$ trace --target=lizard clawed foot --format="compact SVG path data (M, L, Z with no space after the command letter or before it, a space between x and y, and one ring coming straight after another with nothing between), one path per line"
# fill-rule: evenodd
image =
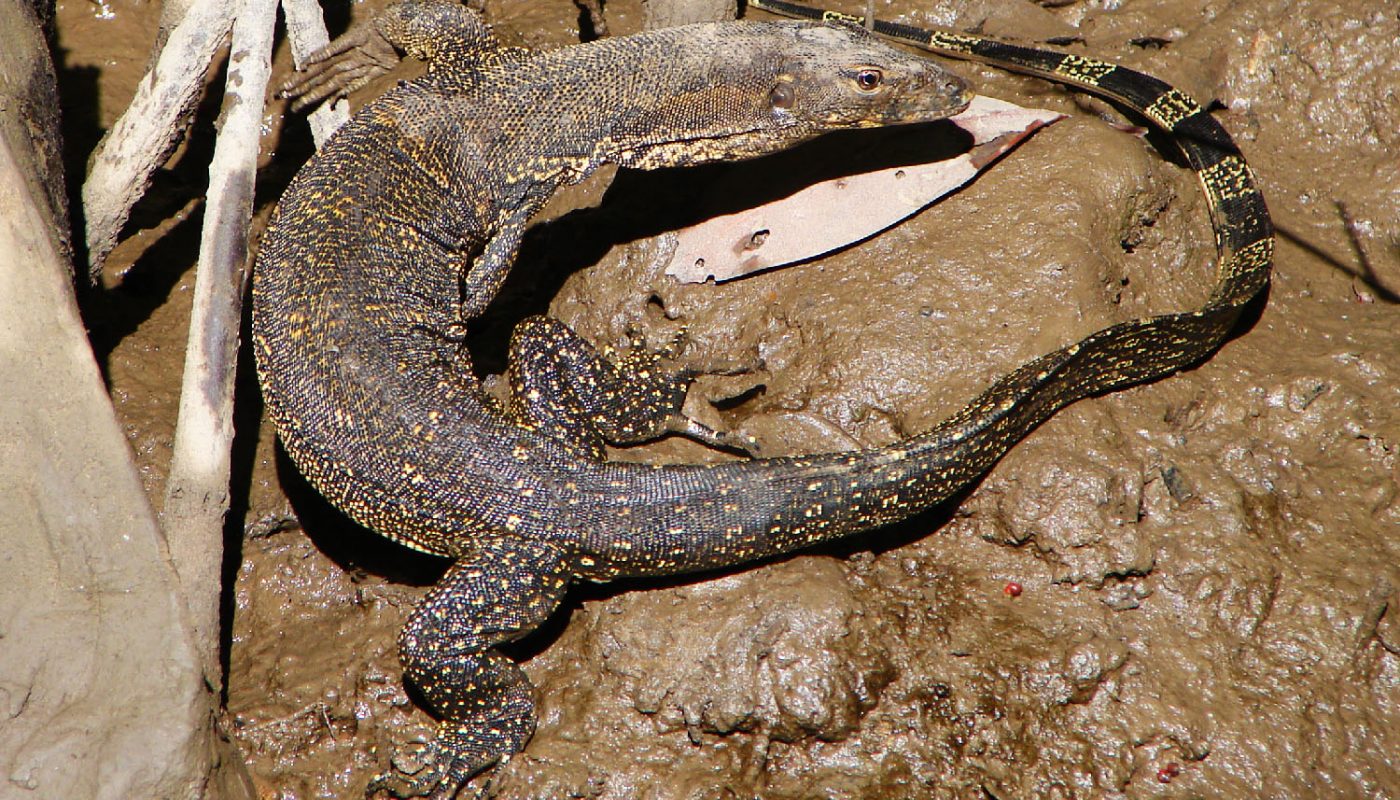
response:
M303 66L303 71L282 85L277 93L283 98L294 98L291 108L295 112L316 105L329 98L338 100L363 87L376 78L386 73L400 62L400 54L374 23L370 23L354 28L311 55Z
M637 436L639 440L653 437L663 432L674 433L715 448L757 457L761 449L758 440L749 435L719 430L683 414L679 405L690 382L699 375L739 375L754 372L754 365L735 362L701 370L688 367L666 367L663 362L675 362L687 345L689 330L683 325L661 349L652 350L648 345L645 335L638 329L628 329L629 348L623 352L607 347L605 353L617 368L638 379L668 383L681 390L673 398L676 404L671 413L663 418L657 417L658 428L651 435Z
M392 769L378 774L367 785L364 796L369 800L384 797L397 799L423 797L429 800L453 800L466 782L479 772L485 774L480 788L459 796L465 798L485 798L496 776L509 760L509 756L503 757L483 771L478 759L465 758L442 745L439 740L425 741L420 739L412 745L397 752L391 758Z

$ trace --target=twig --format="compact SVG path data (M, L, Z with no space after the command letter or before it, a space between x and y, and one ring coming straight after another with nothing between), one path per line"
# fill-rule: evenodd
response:
M1338 200L1335 204L1357 261L1359 277L1373 289L1385 302L1393 304L1400 303L1400 296L1382 281L1378 273L1365 245L1366 235L1370 228L1369 223L1361 223L1356 220L1345 203Z
M213 55L228 34L236 4L222 0L197 0L171 33L154 66L141 81L132 102L98 146L83 191L90 281L95 283L133 205L144 194L155 167L164 162L177 143Z
M269 70L277 0L241 0L237 8L220 131L212 157L179 412L162 521L170 545L171 555L196 632L196 640L210 677L218 676L219 611L224 517L228 509L230 450L234 432L232 409L248 239L261 124Z

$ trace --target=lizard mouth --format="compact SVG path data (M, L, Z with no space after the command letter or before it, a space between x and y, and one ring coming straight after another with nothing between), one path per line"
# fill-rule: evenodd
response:
M698 136L690 139L676 139L665 142L641 144L618 152L616 161L623 166L646 169L650 168L705 163L718 160L741 160L769 154L814 137L818 132L795 122L780 126L758 126L733 131L723 135Z
M965 110L975 95L975 91L967 80L955 74L940 69L913 84L888 108L889 116L879 120L883 124L896 124L902 122L923 122L951 117Z

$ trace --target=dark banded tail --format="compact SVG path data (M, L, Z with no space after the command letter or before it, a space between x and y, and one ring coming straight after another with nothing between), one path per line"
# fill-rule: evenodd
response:
M970 60L1072 86L1115 100L1143 115L1149 122L1170 134L1198 176L1207 198L1218 249L1217 283L1211 297L1195 316L1229 316L1229 323L1215 335L1205 337L1193 361L1214 352L1241 308L1267 285L1272 265L1273 226L1258 183L1227 130L1194 99L1163 81L1119 65L1082 56L1022 46L950 30L921 28L894 22L876 20L872 28L877 34L946 56ZM864 18L778 0L749 0L748 6L791 17L865 24ZM1185 365L1164 366L1159 375Z

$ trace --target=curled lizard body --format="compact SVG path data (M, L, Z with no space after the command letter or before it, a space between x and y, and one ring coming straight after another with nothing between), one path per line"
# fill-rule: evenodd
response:
M1252 177L1223 129L1191 100L1154 79L1098 61L902 27L883 33L941 51L974 57L1111 94L1179 137L1211 200L1222 257L1219 288L1203 309L1116 326L1019 368L936 428L889 448L693 467L609 463L602 447L687 428L679 410L687 384L640 353L610 361L558 321L535 317L520 324L511 342L510 400L501 405L483 393L461 335L501 287L531 216L554 191L608 162L648 169L762 155L832 130L937 120L961 110L971 97L966 83L927 59L893 50L853 24L744 22L676 28L533 55L500 48L477 16L452 2L413 0L393 7L356 41L381 41L431 61L429 72L366 106L295 179L278 206L259 253L254 280L253 338L265 400L288 452L316 489L361 524L406 545L456 560L411 618L399 642L406 672L443 721L422 773L381 775L370 789L448 797L476 773L497 767L523 746L534 728L533 707L522 672L492 648L529 632L551 613L571 580L674 573L743 563L908 517L951 496L1056 410L1078 398L1170 373L1211 353L1267 279L1272 229ZM317 72L310 92L329 97L338 81ZM808 11L792 4L752 0L749 5L791 14Z
M654 468L605 462L602 442L636 441L674 429L695 430L679 416L687 381L658 369L646 353L609 361L559 322L538 317L523 322L511 340L511 400L502 406L482 392L462 335L497 293L533 214L557 190L609 162L642 169L760 156L834 130L939 120L963 109L972 97L966 82L930 61L894 50L853 25L822 23L726 23L675 28L537 54L501 49L477 15L456 4L418 0L393 7L340 51L375 43L369 67L314 72L309 90L325 97L383 64L383 42L429 59L429 71L369 104L298 174L278 204L258 254L253 287L253 339L265 401L287 452L316 489L361 524L408 546L455 559L456 564L410 619L400 641L406 673L443 720L424 771L412 777L389 772L371 786L402 794L452 795L464 781L520 749L534 728L533 708L522 672L492 648L527 633L552 612L571 579L692 571L796 547L803 535L784 529L784 508L811 504L810 480L792 485L792 466L750 461L734 469ZM840 487L833 482L830 509L840 518Z

